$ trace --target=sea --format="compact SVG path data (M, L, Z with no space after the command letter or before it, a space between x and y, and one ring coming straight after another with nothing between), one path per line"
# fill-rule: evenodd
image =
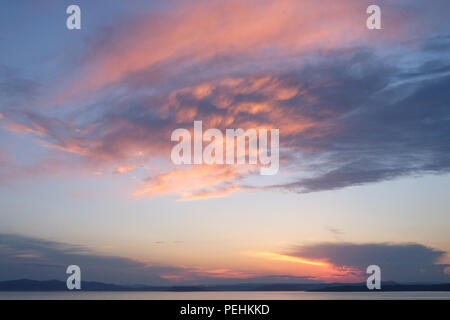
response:
M432 292L428 291L406 292L316 292L294 291L260 291L256 292L240 291L235 292L231 291L222 292L218 291L212 292L161 292L99 291L75 291L33 292L0 292L0 300L450 300L450 292Z

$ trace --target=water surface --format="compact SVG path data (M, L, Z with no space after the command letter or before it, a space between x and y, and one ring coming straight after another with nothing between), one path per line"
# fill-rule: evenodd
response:
M450 292L315 292L293 291L277 292L269 291L247 292L240 291L236 292L229 291L225 292L122 292L113 292L107 291L90 292L86 291L70 292L59 291L57 292L0 292L0 300L34 300L38 299L51 300L420 300L424 299L439 300L450 300Z

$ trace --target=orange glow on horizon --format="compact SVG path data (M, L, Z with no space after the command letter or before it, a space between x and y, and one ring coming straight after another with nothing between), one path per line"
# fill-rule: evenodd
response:
M318 266L323 267L329 267L330 265L331 264L321 261L316 261L287 255L269 252L257 252L252 254L254 254L254 255L274 260L285 261L299 263Z

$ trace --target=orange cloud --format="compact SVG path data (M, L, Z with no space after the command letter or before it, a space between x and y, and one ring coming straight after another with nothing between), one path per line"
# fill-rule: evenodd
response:
M259 263L257 269L261 272L268 274L281 274L293 276L307 276L313 279L324 281L333 281L345 279L345 281L361 281L362 277L361 270L347 266L336 266L326 260L322 260L312 259L273 252L258 251L256 252L244 252L244 255L258 259L271 260L270 264Z
M142 121L126 114L119 116L106 115L102 122L85 124L81 127L72 123L60 123L53 119L40 117L33 121L33 127L23 126L26 131L34 132L40 127L41 145L58 150L79 155L89 162L90 170L106 172L111 170L116 173L130 172L139 167L145 167L149 161L161 159L165 160L166 170L170 160L170 150L173 145L170 141L170 131L197 119L203 119L204 128L220 128L264 129L280 128L282 136L302 133L321 125L301 113L295 103L283 103L287 100L295 98L311 101L318 99L296 77L294 80L279 76L262 74L246 77L231 77L184 87L165 94L158 95L154 100L144 100L141 113L155 122ZM239 167L205 165L178 169L160 174L145 182L145 186L134 192L135 196L144 195L150 196L171 194L180 196L179 201L188 201L221 197L227 196L235 192L246 190L240 183L241 179L257 170L257 166ZM204 104L208 105L210 109L205 111ZM224 140L221 147L227 147ZM64 132L60 127L69 128ZM160 102L153 107L154 101ZM250 149L246 148L247 156Z
M221 128L233 127L246 129L251 128L282 128L282 135L298 134L316 125L316 123L304 116L294 108L286 106L283 102L296 96L309 102L315 102L319 99L309 92L307 88L302 88L300 84L290 84L276 76L266 75L257 75L248 77L229 78L200 84L196 86L183 88L172 92L161 110L164 115L175 114L177 121L193 121L197 119L203 119L204 127ZM217 114L202 114L198 107L206 101L222 113ZM195 92L207 86L209 95L199 95ZM241 101L236 97L249 96L247 100ZM247 116L258 116L251 118Z
M150 185L134 192L134 196L147 195L152 196L173 194L182 196L178 201L183 201L203 199L228 195L234 191L238 190L238 187L234 185L228 186L221 185L233 180L240 179L243 173L241 168L239 171L235 166L204 165L200 166L195 165L185 169L174 169L166 173L159 174L155 178L147 179Z
M264 258L269 259L283 261L298 263L305 264L322 267L329 267L330 265L329 263L321 261L311 260L298 257L291 256L277 253L269 252L254 252L253 255Z
M136 166L119 166L118 168L117 166L116 173L127 173L132 171L136 169Z

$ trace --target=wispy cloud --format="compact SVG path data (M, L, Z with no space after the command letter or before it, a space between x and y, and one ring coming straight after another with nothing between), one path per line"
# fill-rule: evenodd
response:
M449 119L449 44L447 25L439 19L429 19L430 15L440 16L440 12L414 1L406 14L415 21L434 21L408 39L411 20L404 17L403 1L391 6L384 16L385 22L393 32L381 32L376 38L364 28L365 1L326 2L282 0L275 4L268 1L249 2L233 1L190 2L165 11L124 18L120 28L112 28L88 41L84 58L76 62L77 73L54 86L24 79L8 68L0 69L1 128L17 134L32 136L31 140L47 150L46 162L9 170L24 178L27 172L46 174L49 163L96 172L131 174L134 168L157 167L158 173L148 172L141 186L136 186L136 194L159 195L174 194L184 201L226 196L240 191L285 189L301 193L335 189L387 180L412 174L445 173L450 169ZM177 169L170 164L170 133L178 127L191 128L194 120L202 120L205 128L280 128L282 179L250 183L246 178L252 175L253 169L225 169L220 167ZM167 179L175 179L179 187L167 183ZM413 62L404 57L407 53L414 56Z

